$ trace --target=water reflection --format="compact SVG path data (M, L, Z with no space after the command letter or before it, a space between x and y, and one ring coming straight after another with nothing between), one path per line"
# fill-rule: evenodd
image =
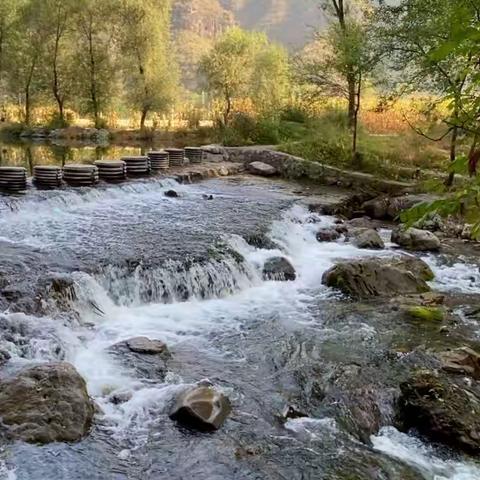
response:
M114 144L98 144L63 140L56 142L45 140L40 141L24 140L9 140L0 138L0 166L21 166L26 168L29 175L32 175L34 165L56 165L63 166L67 163L91 163L97 160L118 159L126 155L144 155L149 151L169 147L199 146L202 142L197 138L183 138L143 142L135 141L130 143Z

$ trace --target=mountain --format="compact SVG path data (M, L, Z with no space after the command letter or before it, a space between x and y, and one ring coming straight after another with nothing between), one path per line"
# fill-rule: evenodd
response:
M203 54L207 52L215 39L228 28L237 25L248 30L264 31L272 40L280 42L290 50L294 51L304 46L312 36L313 30L321 24L322 18L318 0L173 0L173 11L172 15L173 33L180 63L184 85L189 89L194 90L199 89L197 71L198 63Z
M262 31L266 32L270 38L282 43L288 48L293 49L303 46L311 36L313 28L321 23L322 18L318 0L175 0L173 16L175 31L182 31L187 30L204 37L213 38L226 28L236 24L246 29Z

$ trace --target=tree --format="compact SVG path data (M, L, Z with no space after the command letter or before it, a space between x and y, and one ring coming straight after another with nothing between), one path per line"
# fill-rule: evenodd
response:
M20 5L15 21L12 25L11 32L6 47L9 52L5 61L8 74L8 81L11 91L20 98L23 104L24 116L24 121L27 126L31 125L32 117L32 105L35 99L42 90L44 86L39 72L48 32L41 18L43 0L30 0Z
M72 55L74 47L71 40L68 36L72 33L72 26L76 11L74 0L44 0L44 5L41 13L41 18L45 23L45 27L48 33L45 56L45 63L46 75L53 96L57 105L58 111L58 116L61 124L65 124L65 104L69 95L72 95L74 81L73 64L75 61Z
M13 0L3 0L0 3L0 101L3 101L6 95L6 88L5 84L7 57L9 54L9 48L12 44L10 39L14 32L12 28L15 22L18 9L20 5L20 2Z
M450 134L450 161L455 162L457 155L457 143L459 132L467 127L466 123L472 123L465 115L471 96L465 94L472 83L472 75L476 75L476 67L478 60L470 48L460 51L452 48L468 28L478 22L478 10L480 6L475 0L403 0L397 5L384 5L380 12L382 41L390 52L391 65L402 72L402 79L397 81L401 93L419 90L429 91L435 94L437 99L447 101L449 114L443 121L446 131L436 139L441 140ZM453 185L454 173L450 172L447 181L448 186ZM413 126L418 133L434 140L418 128Z
M288 62L287 55L284 49L269 42L265 34L253 32L247 32L237 27L228 30L217 40L212 49L203 59L201 63L201 72L206 80L208 89L223 100L222 122L224 126L228 125L236 98L251 98L260 110L272 108L273 104L278 104L287 90L288 82Z
M77 74L79 81L81 98L86 100L86 110L93 115L96 128L103 127L102 115L111 100L116 79L115 59L114 26L112 18L119 4L114 0L103 0L99 2L95 0L80 0L78 7L78 12L75 18L75 34L78 47L77 66Z
M124 56L125 86L128 103L140 112L140 129L144 129L148 114L153 111L159 112L166 111L175 99L179 75L177 66L171 54L172 50L170 35L171 1L167 0L122 0L120 11L120 40L122 52Z
M322 0L321 5L329 21L327 29L316 33L313 46L297 59L297 70L300 79L303 83L313 87L313 95L318 96L339 96L345 98L348 104L348 125L352 132L352 146L353 158L357 159L358 118L361 107L362 92L367 80L381 59L381 52L377 47L373 33L373 3L368 0Z

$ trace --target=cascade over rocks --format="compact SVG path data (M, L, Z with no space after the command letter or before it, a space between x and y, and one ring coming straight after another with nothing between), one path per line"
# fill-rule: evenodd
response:
M229 399L220 392L211 387L204 386L200 386L188 390L179 396L169 418L177 421L182 425L202 431L207 431L218 430L223 424L231 411L231 405Z
M288 281L294 281L296 278L296 272L294 268L290 262L286 258L282 257L274 257L266 260L263 270L263 277L265 280Z
M16 377L0 380L0 416L9 433L13 438L32 443L73 442L81 440L89 431L94 415L94 405L88 395L85 382L72 365L65 363L51 363L33 367L20 371Z
M408 258L405 262L400 259L386 259L370 258L359 260L340 262L323 275L322 283L330 287L338 288L343 292L350 295L359 297L384 296L425 293L431 290L424 279L413 271L431 270L424 262L418 259L414 261ZM412 267L418 262L418 266Z
M404 229L400 227L394 230L393 230L391 239L393 243L395 243L408 250L417 251L436 251L440 249L441 243L437 236L429 231L414 228Z
M480 450L480 399L477 393L470 389L464 388L431 371L424 370L417 372L400 386L401 390L401 396L398 403L399 417L402 427L406 430L414 428L434 441L438 441L471 454L478 454Z
M276 168L268 164L259 161L255 161L248 164L248 170L251 174L268 177L273 176L277 174L277 172Z
M358 229L352 232L351 241L357 248L364 249L384 249L385 245L382 239L376 230L372 229Z

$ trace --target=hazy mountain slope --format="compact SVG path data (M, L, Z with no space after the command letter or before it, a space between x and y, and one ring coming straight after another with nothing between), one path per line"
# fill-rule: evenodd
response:
M311 35L312 27L320 25L322 19L318 0L176 0L174 10L174 24L177 30L189 30L210 38L214 37L224 29L234 23L238 24L244 28L265 31L271 38L283 43L288 47L293 48L303 46Z

